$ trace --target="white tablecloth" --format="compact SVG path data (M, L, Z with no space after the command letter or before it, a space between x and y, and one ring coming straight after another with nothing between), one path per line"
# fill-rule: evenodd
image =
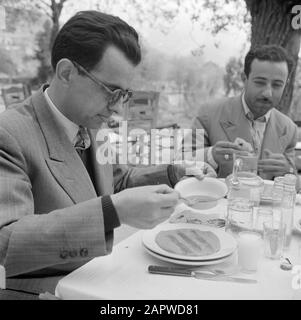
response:
M142 246L143 231L139 231L115 246L112 255L96 258L67 276L60 281L56 289L57 296L67 299L155 299L177 299L181 300L194 299L301 299L301 289L294 289L292 284L296 275L291 272L280 269L280 261L267 259L262 252L257 272L253 274L240 273L235 276L257 279L258 284L247 284L201 280L177 276L158 275L148 273L147 269L149 265L167 265L169 264L149 255ZM298 259L298 251L301 244L301 234L295 232L289 252L284 255L294 264L301 263ZM212 212L219 212L222 216L225 212L225 200L222 200L218 207L212 208ZM234 254L225 264L236 264L238 255ZM297 205L295 211L295 218L301 217L301 206ZM201 270L201 266L196 268Z

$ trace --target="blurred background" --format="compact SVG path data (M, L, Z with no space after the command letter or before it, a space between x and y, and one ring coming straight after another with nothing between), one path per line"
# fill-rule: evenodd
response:
M279 108L296 122L301 121L301 89L300 30L293 30L291 23L293 16L292 7L300 1L264 0L111 0L84 0L80 1L70 0L0 0L0 89L14 83L24 83L31 92L37 90L41 84L49 81L53 75L50 65L50 48L61 25L77 11L91 9L118 15L136 28L140 35L143 54L143 59L133 83L133 90L159 91L158 114L158 127L173 122L182 127L189 127L192 119L196 113L200 104L217 97L240 94L242 88L241 75L244 56L252 45L274 43L287 47L295 62L295 67L291 76L291 80ZM0 111L5 109L4 102L0 99Z

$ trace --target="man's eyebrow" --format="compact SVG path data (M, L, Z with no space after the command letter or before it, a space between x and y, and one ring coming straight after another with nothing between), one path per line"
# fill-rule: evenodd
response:
M119 89L123 90L122 88L115 84L113 84L104 80L100 79L100 77L99 77L95 74L91 72L90 71L90 75L92 75L93 76L95 81L97 82L101 82L102 83L106 86L113 91L117 89Z
M252 79L257 80L267 80L267 78L259 76L256 76Z
M262 80L266 81L267 79L267 78L259 76L257 76L252 79L254 80ZM279 82L283 83L285 82L281 79L274 79L271 81L275 82Z

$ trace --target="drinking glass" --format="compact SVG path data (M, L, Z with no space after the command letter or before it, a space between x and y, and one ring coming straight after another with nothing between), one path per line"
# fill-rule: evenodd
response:
M258 208L257 212L256 213L255 225L255 229L259 231L263 231L263 225L265 222L269 222L272 223L273 221L273 210L270 208Z
M257 174L258 164L258 155L255 153L248 153L248 155L242 155L238 153L234 153L233 158L234 163L235 161L235 160L239 158L242 159L242 166L239 171L243 171L252 173Z
M238 262L244 272L256 272L258 263L260 257L262 244L261 236L259 233L250 231L244 231L239 233L238 238Z
M272 222L268 221L264 222L263 226L264 234L264 248L265 256L271 259L278 259L281 257L283 248L285 232L285 228L284 227L280 222L276 221Z
M238 198L228 199L227 211L226 224L226 231L229 231L235 234L238 234L238 232L248 230L253 230L253 205L254 205L253 201L249 200L245 198Z

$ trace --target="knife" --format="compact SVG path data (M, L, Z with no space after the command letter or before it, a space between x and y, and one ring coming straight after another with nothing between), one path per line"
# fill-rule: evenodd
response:
M223 275L210 274L202 272L193 271L191 270L174 267L160 266L150 265L148 268L149 273L158 274L170 275L179 276L193 277L197 279L198 279L217 281L235 282L240 283L248 283L253 284L257 283L257 280L253 279L248 279L229 276Z

